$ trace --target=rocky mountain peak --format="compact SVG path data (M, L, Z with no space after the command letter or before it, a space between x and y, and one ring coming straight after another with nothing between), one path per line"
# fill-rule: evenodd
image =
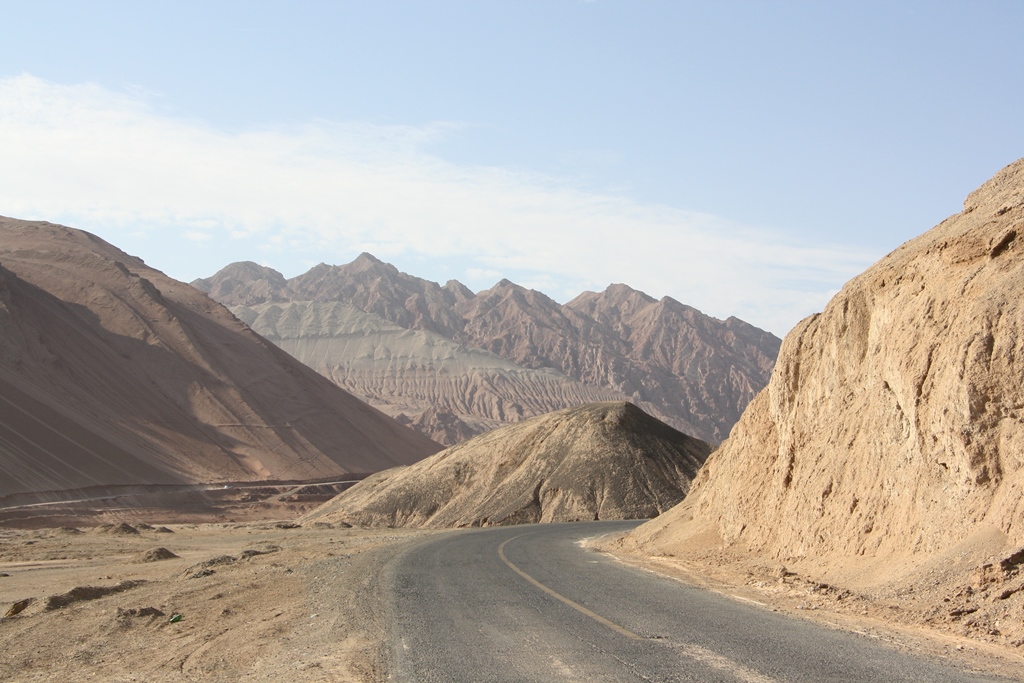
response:
M592 318L603 324L609 325L616 329L620 329L624 319L628 320L641 310L655 303L655 299L642 292L624 284L611 284L602 292L585 292L569 302L566 307Z
M270 301L280 301L289 299L288 285L283 275L274 269L249 261L228 264L211 277L193 281L191 285L227 305L252 305Z
M475 295L469 288L457 280L453 279L447 281L443 288L454 296L457 303L473 298Z
M205 282L217 278L236 278L240 280L251 279L267 278L284 280L283 276L277 271L271 268L263 266L251 261L241 261L229 264L216 273L213 277L200 280L196 282Z
M496 302L511 299L522 301L527 297L532 290L526 288L507 279L502 279L490 288L477 293L474 298L474 304L479 303L482 305L493 306ZM486 304L483 302L490 302Z
M655 299L643 292L621 283L612 283L601 293L600 297L607 305L620 305L628 302L637 304L646 303L654 303Z
M358 257L348 264L335 267L335 274L339 276L348 276L365 273L369 273L379 277L397 278L401 276L400 271L392 265L382 261L367 252L363 252Z
M354 266L375 265L385 265L384 262L368 252L362 252L354 259L350 265Z

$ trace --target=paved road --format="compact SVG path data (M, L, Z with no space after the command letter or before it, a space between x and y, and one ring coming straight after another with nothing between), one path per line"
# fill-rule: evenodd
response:
M390 564L382 578L393 602L390 606L391 636L390 680L421 683L552 682L695 682L788 683L932 681L945 683L1006 680L972 675L899 653L867 637L839 632L637 570L579 546L580 539L636 525L628 522L518 526L453 533L411 548Z

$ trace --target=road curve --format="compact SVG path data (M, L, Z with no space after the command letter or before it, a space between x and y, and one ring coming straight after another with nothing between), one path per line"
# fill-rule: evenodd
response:
M900 653L872 639L819 626L630 567L580 546L581 539L634 527L637 522L594 522L577 524L533 525L453 532L411 547L387 566L382 577L390 602L387 613L390 629L389 679L405 683L624 682L841 683L914 681L951 683L1009 680L966 673L937 662Z

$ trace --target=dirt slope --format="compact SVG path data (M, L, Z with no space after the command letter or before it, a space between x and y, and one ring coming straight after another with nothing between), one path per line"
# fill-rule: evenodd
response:
M843 288L822 313L805 320L787 336L770 382L746 410L731 436L709 459L684 504L635 531L633 549L646 554L684 556L699 549L730 547L842 586L890 597L898 604L914 604L923 620L953 623L964 632L1024 645L1024 388L1024 184L1023 159L1006 168L965 200L964 211L896 250Z
M219 304L187 285L173 280L89 233L47 223L0 219L0 496L110 484L168 484L206 481L321 478L349 472L369 472L415 461L437 450L436 445L352 397L254 333Z
M302 521L340 521L378 526L464 527L606 519L635 519L655 516L683 499L695 474L710 451L710 445L676 431L626 402L581 405L501 428L466 441L411 466L383 472L358 484L305 517Z

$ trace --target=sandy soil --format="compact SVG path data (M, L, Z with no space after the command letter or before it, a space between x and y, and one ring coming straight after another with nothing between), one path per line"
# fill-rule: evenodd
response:
M106 525L87 529L59 528L26 530L0 529L0 616L0 681L96 680L101 681L374 681L384 676L377 571L391 557L429 532L345 529L322 524L299 529L289 522L257 522L241 524L153 525Z

